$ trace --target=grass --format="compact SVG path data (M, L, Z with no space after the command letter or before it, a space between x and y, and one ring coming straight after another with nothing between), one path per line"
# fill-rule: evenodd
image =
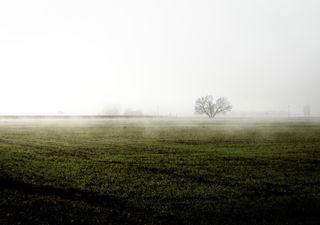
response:
M0 224L320 224L320 122L300 122L262 121L258 122L182 120L116 120L47 120L43 119L35 121L14 119L0 121Z

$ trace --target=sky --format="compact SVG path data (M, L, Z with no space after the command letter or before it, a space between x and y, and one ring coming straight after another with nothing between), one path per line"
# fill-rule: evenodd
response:
M89 1L73 0L37 1L12 0L0 2L0 114L55 114L60 111L66 114L101 114L105 108L117 107L123 110L128 109L141 110L146 114L194 115L194 101L202 95L226 96L233 105L233 113L266 112L286 112L289 104L293 113L302 113L304 104L311 104L311 114L320 114L320 0L219 0L139 0Z

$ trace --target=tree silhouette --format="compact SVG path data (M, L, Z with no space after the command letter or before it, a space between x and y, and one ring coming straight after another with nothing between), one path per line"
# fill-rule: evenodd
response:
M203 96L199 98L198 98L195 103L195 112L198 114L204 114L208 116L210 118L214 118L217 114L226 112L231 110L233 108L232 107L229 101L226 97L222 97L218 98L214 103L214 100L212 96Z

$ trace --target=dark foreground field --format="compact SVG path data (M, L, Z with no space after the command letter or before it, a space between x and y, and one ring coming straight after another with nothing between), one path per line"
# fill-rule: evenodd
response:
M36 121L12 119L0 121L0 224L320 224L320 122L262 122L214 121L126 120L40 120Z

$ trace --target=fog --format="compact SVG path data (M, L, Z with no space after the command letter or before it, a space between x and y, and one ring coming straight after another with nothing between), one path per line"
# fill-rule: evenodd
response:
M273 0L265 1L253 0L233 1L196 0L156 1L152 0L92 1L33 1L13 0L0 2L0 115L21 114L101 114L107 108L116 108L123 112L143 112L144 114L183 115L189 116L194 114L194 101L202 95L226 96L234 106L231 115L264 114L286 114L289 108L291 115L302 114L304 104L311 104L311 115L320 115L320 62L320 0Z

